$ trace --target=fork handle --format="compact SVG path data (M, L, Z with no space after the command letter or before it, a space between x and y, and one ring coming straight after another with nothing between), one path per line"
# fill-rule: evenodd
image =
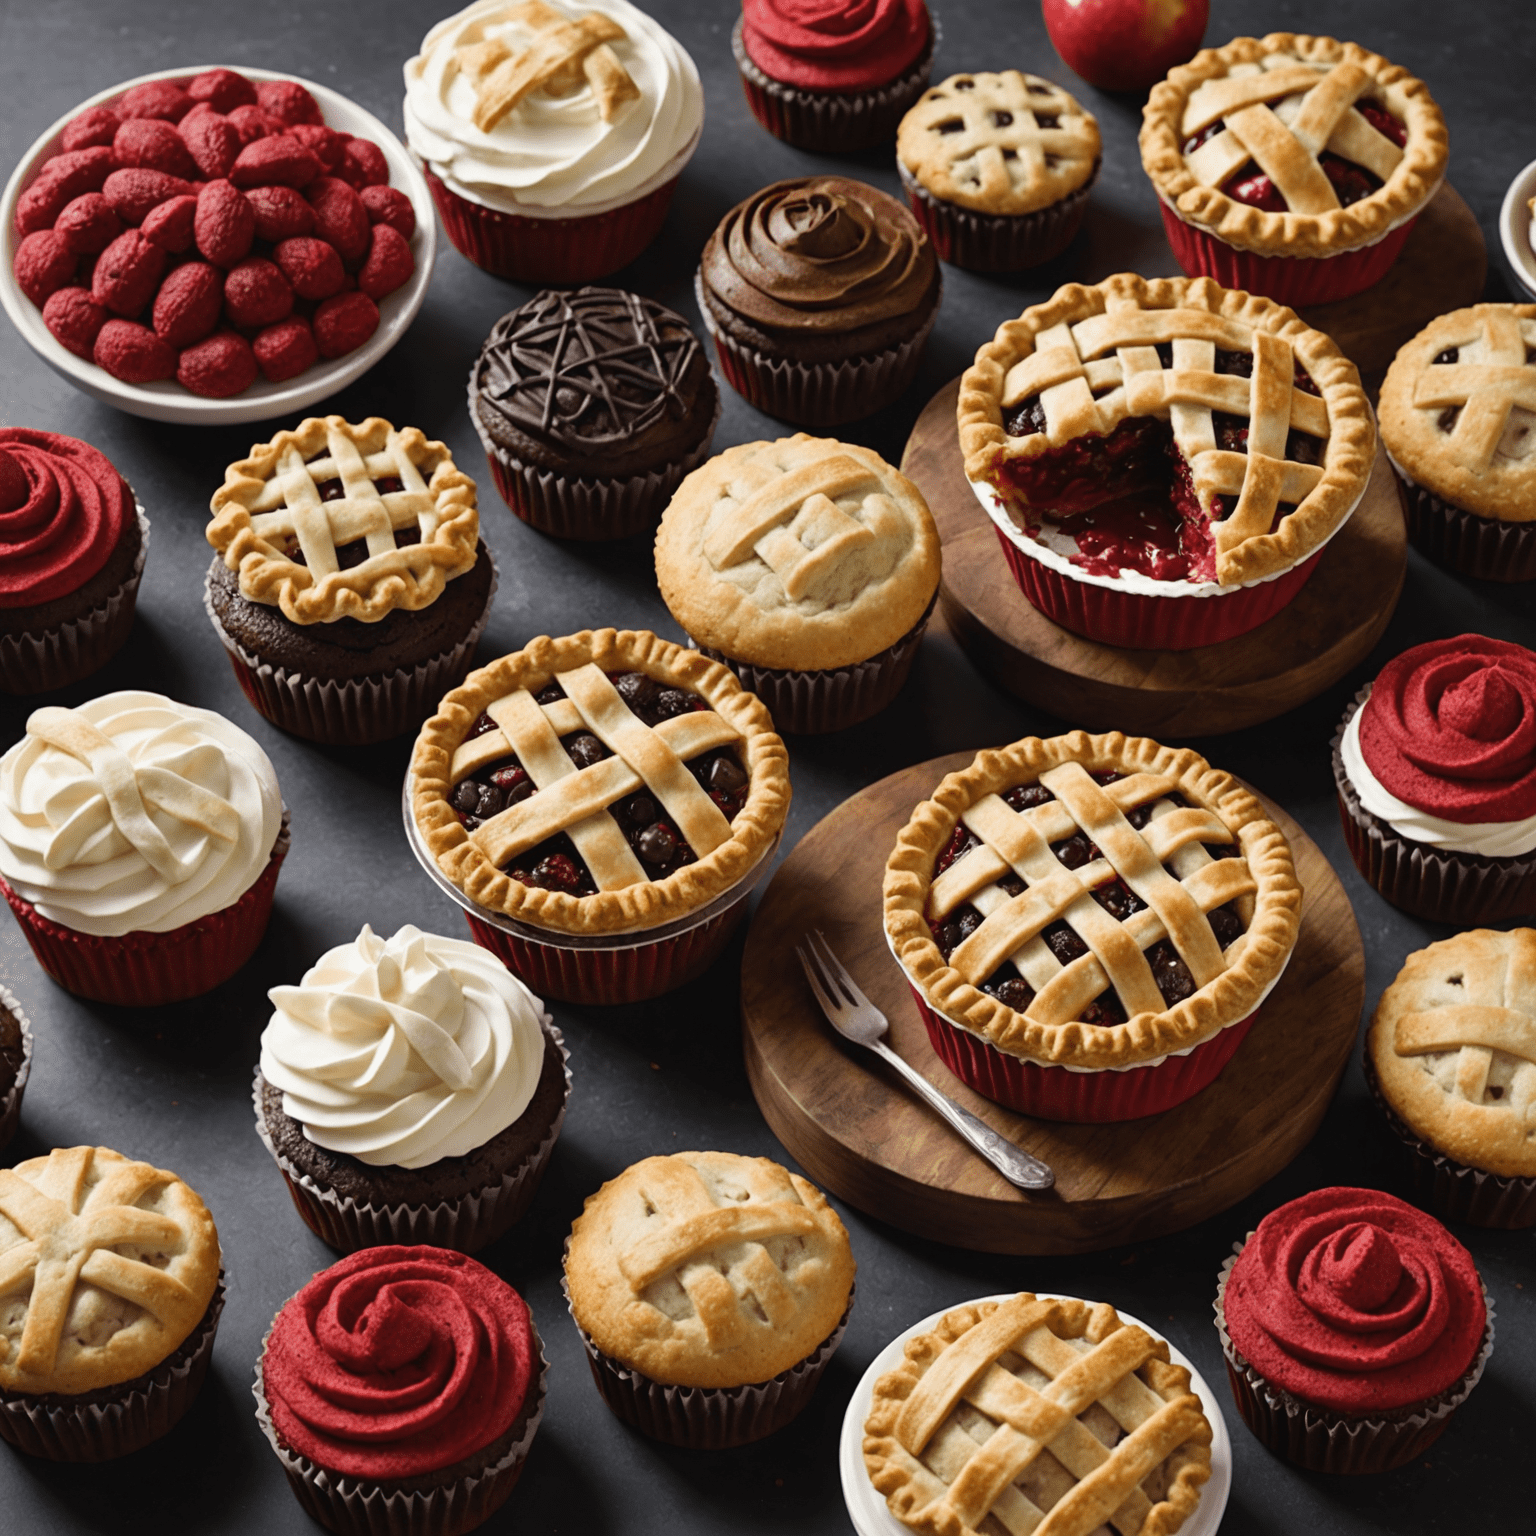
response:
M875 1041L874 1048L882 1058L896 1068L931 1107L1008 1181L1018 1187L1036 1191L1050 1189L1054 1184L1054 1173L1049 1166L1018 1148L934 1086L920 1073L882 1041Z

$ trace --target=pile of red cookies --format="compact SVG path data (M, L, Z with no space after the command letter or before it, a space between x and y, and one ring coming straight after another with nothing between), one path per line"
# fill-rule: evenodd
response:
M221 67L182 82L163 80L134 86L112 105L89 108L66 125L55 153L17 202L14 276L60 344L126 382L138 384L173 378L194 394L219 398L240 394L262 375L274 382L293 378L321 358L336 359L365 343L380 323L377 303L413 273L415 217L410 199L390 186L387 159L375 143L328 128L313 96L295 81L252 81Z

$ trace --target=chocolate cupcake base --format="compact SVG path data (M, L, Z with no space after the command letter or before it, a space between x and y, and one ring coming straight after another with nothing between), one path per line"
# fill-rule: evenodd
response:
M33 1051L33 1037L29 1021L18 1000L8 988L0 984L0 1065L4 1065L5 1057L19 1058L14 1061L15 1070L8 1087L0 1092L0 1150L4 1149L13 1138L19 1125L22 1102L31 1067ZM14 1030L7 1027L4 1015L14 1022Z
M1479 516L1449 504L1413 480L1393 463L1410 542L1427 558L1443 568L1474 578L1510 583L1536 580L1536 522L1515 523Z

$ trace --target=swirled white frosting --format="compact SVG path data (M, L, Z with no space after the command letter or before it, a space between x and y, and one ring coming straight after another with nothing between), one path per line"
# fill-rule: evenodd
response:
M281 827L282 803L274 768L256 740L218 714L149 692L123 691L103 695L73 710L45 707L30 715L25 736L0 758L0 875L46 918L81 933L116 937L132 931L167 932L231 906L255 883L265 867Z
M435 25L405 67L405 121L408 143L453 193L504 212L595 214L642 197L677 174L697 140L703 121L703 91L692 57L659 24L624 0L555 0L555 8L573 21L592 13L608 16L624 29L625 37L609 44L640 92L605 123L592 89L586 82L567 96L534 89L486 133L473 124L476 90L458 66L457 49L487 40L502 39L517 53L527 48L535 36L511 0L476 0L474 4Z
M1345 727L1340 746L1343 765L1362 807L1404 838L1446 851L1485 857L1515 857L1536 851L1536 817L1509 822L1461 823L1442 819L1405 802L1388 792L1371 771L1360 748L1359 734L1362 709L1357 709Z
M408 924L384 942L365 925L356 941L325 952L297 986L274 987L268 994L276 1010L262 1035L260 1065L263 1078L282 1091L284 1112L301 1123L311 1142L371 1164L418 1168L477 1149L511 1125L526 1109L539 1082L545 1049L539 1000L492 954L475 944L425 933Z

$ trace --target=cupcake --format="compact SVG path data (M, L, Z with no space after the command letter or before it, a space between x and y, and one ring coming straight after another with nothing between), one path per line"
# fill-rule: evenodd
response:
M855 1265L842 1222L817 1187L767 1159L720 1152L680 1152L635 1163L587 1198L566 1243L564 1287L598 1390L618 1418L656 1439L687 1448L717 1450L756 1441L784 1426L805 1407L843 1334L853 1299Z
M727 381L756 408L784 420L821 429L866 417L898 398L915 376L923 344L937 317L942 281L932 245L909 211L886 193L838 175L774 182L736 206L723 219L705 245L696 284L700 308Z
M25 736L0 758L0 889L42 967L60 985L82 997L124 1005L152 1006L204 994L230 977L252 956L266 928L278 873L289 847L288 825L274 769L257 742L219 715L148 692L124 691L100 696L76 709L42 708L29 717Z
M1052 1531L1075 1536L1112 1527L1118 1532L1175 1533L1196 1513L1211 1472L1212 1431L1187 1368L1172 1364L1167 1342L1120 1317L1110 1305L1025 1293L1003 1300L985 1300L958 1307L906 1343L903 1362L877 1379L864 1429L863 1462L870 1480L901 1524L917 1532Z
M176 1175L101 1147L60 1148L0 1172L0 1438L27 1454L56 1461L95 1462L123 1456L166 1434L188 1410L206 1375L224 1299L218 1235L204 1201Z
M0 1152L11 1142L18 1127L22 1102L32 1063L33 1038L29 1022L17 998L8 988L0 984Z
M147 553L149 522L127 484L101 452L75 438L22 428L0 428L0 693L28 694L59 689L96 671L124 644L132 627L137 592Z
M1104 645L1179 650L1209 645L1250 631L1283 610L1310 577L1325 547L1364 496L1376 455L1375 425L1356 370L1331 339L1280 306L1204 279L1152 279L1122 273L1091 287L1071 283L1001 327L962 377L956 416L966 476L994 526L1010 571L1029 601L1052 621Z
M1214 1312L1231 1386L1242 1419L1266 1448L1305 1470L1344 1473L1383 1472L1401 1466L1434 1444L1481 1375L1493 1345L1493 1314L1471 1256L1439 1222L1388 1194L1368 1189L1330 1188L1313 1191L1269 1213L1221 1269Z
M1423 81L1357 44L1291 33L1274 33L1203 50L1153 88L1144 107L1140 143L1143 166L1156 191L1173 254L1185 271L1293 305L1326 303L1350 297L1380 280L1396 260L1416 218L1441 186L1449 153L1445 120Z
M769 708L781 732L822 732L850 726L879 712L895 697L911 669L938 592L941 545L931 514L918 488L869 449L801 434L791 438L733 446L692 473L669 504L656 539L656 572L661 594L673 616L704 654L725 664Z
M914 810L887 862L883 890L885 937L917 999L933 1048L952 1072L974 1090L1023 1114L1058 1120L1097 1122L1134 1119L1174 1107L1209 1085L1236 1052L1295 949L1302 897L1289 844L1249 790L1189 749L1175 750L1143 738L1076 733L1047 740L1028 738L979 755Z
M480 0L434 26L406 67L404 116L408 146L422 168L448 237L465 258L495 275L526 283L590 283L630 263L661 229L679 175L699 142L704 110L703 90L692 58L653 18L623 0L581 0L578 14L558 4Z
M1504 582L1536 581L1536 456L1533 452L1532 415L1536 410L1536 305L1481 304L1439 316L1399 350L1383 381L1379 406L1382 440L1396 473L1410 540L1430 561L1463 575Z
M263 1034L254 1091L258 1133L277 1162L300 1215L321 1238L342 1252L402 1241L422 1241L468 1253L490 1244L525 1213L544 1174L565 1114L571 1084L562 1037L538 1001L494 956L475 944L427 934L408 924L386 942L365 925L356 941L327 951L297 985L272 988L273 1015Z
M701 344L683 316L652 300L618 289L587 287L568 294L547 290L496 322L469 374L469 413L486 452L494 480L510 510L541 532L569 539L603 540L627 537L652 529L676 486L706 456L720 412L720 396Z
M1417 1194L1443 1218L1503 1229L1536 1225L1536 1094L1536 930L1521 928L1506 932L1482 929L1461 933L1413 953L1379 1001L1366 1038L1365 1069L1369 1086L1407 1152Z
M773 135L800 149L842 154L875 148L891 140L903 115L923 91L931 72L936 30L923 0L875 0L856 6L804 6L789 0L745 0L732 33L732 47L752 115Z
M1064 251L1083 221L1089 189L1098 176L1102 149L1098 123L1067 91L1037 76L1010 69L999 73L979 71L953 75L927 92L903 117L897 139L897 167L914 211L942 260L975 271L1015 271L1039 265Z
M1395 659L1350 703L1331 749L1340 816L1351 857L1369 884L1393 904L1421 919L1463 926L1536 913L1536 653L1514 644L1470 634L1413 647Z
M229 466L212 500L207 539L217 552L205 582L205 608L247 699L266 719L295 735L332 745L366 745L415 729L441 694L467 673L497 585L495 565L479 534L476 488L443 444L375 417L356 425L333 416L307 419Z
M255 1378L256 1418L306 1513L337 1536L392 1536L404 1532L452 1536L482 1525L505 1503L520 1475L544 1409L547 1366L529 1308L515 1290L473 1259L438 1247L389 1245L366 1249L320 1272L280 1309L265 1339Z
M717 956L745 912L745 896L766 871L789 807L787 754L762 704L723 666L650 634L609 629L536 640L476 672L446 697L418 736L407 782L412 850L442 887L466 910L472 934L541 995L581 1002L628 1003L659 995L698 975Z

